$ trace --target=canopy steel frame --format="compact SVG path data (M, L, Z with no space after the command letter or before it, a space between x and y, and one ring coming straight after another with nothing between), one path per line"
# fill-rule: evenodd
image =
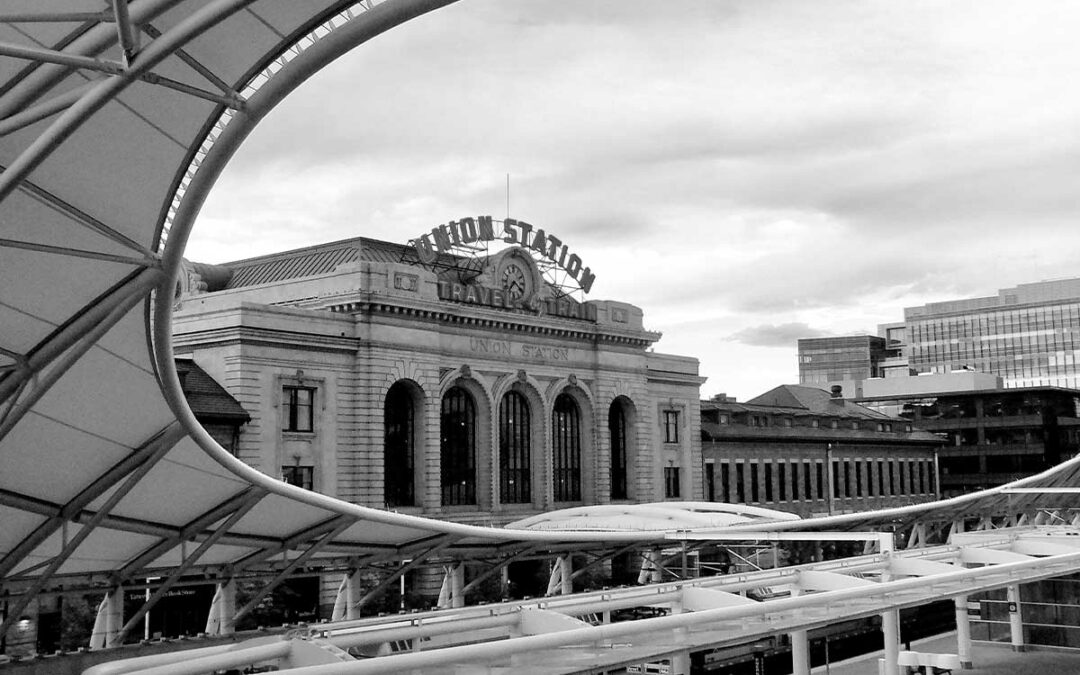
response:
M9 610L0 624L0 635L4 635L37 594L51 579L53 575L94 531L111 511L142 479L173 446L178 439L173 432L160 436L160 442L156 443L142 461L131 470L121 484L108 498L89 521L67 542L28 590ZM68 521L64 520L61 525Z
M431 547L411 560L401 565L388 576L382 580L366 593L354 604L357 608L365 605L384 591L406 573L418 567L428 559L440 552L452 543L453 537L445 537L443 541Z
M115 572L116 584L125 584L132 579L149 564L185 541L191 541L203 534L206 528L225 517L246 507L257 503L268 493L255 487L250 487L227 499L190 522L174 535L165 538L150 547L120 569Z
M116 484L124 477L130 475L134 470L152 466L161 458L163 449L167 450L175 445L186 434L178 423L173 423L100 476L77 496L62 507L56 515L51 517L32 532L0 560L0 581L18 564L22 558L68 522L73 521L82 510Z
M311 544L303 553L288 564L249 600L247 604L236 612L233 618L234 622L244 617L249 613L268 595L297 568L301 566L324 546L354 524L355 519L345 516L337 518L338 524L332 529Z
M57 64L44 64L36 61L22 74L16 77L11 85L0 90L0 119L6 118L30 104L70 74L70 68ZM80 30L71 37L64 40L62 49L66 53L82 56L93 56L101 53L117 43L119 33L111 26L103 23L92 27L84 32ZM153 19L170 9L181 4L186 0L143 0L129 10L130 20L139 24Z
M75 321L48 343L47 348L35 352L27 359L32 371L19 377L18 371L7 376L0 383L0 401L4 400L11 389L29 379L31 383L0 420L0 441L4 438L54 384L117 323L126 316L129 310L143 301L146 290L154 287L163 275L159 268L150 268L142 271L137 277L114 294L89 310ZM80 334L71 327L87 323L86 331ZM49 355L56 358L46 360Z
M187 555L180 565L171 571L161 584L123 626L120 630L116 639L118 644L122 644L128 633L146 614L172 587L179 580L181 576L193 567L205 552L244 517L258 503L260 495L256 494L241 502L232 514L191 553Z

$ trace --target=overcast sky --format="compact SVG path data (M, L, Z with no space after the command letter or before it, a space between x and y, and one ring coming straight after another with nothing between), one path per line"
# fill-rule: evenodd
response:
M510 215L558 234L597 276L589 298L627 301L644 308L646 327L664 333L655 349L700 358L704 398L723 391L745 400L780 384L798 382L795 338L876 331L877 323L901 320L904 306L996 292L998 288L1050 278L1080 276L1080 38L1080 4L1072 0L843 0L464 0L379 36L320 73L270 115L236 156L203 209L186 256L196 261L219 262L359 235L403 242L449 219L506 212L505 175L511 174Z

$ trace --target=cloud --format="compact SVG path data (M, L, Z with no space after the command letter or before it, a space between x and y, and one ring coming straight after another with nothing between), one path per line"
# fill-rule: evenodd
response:
M778 325L768 324L759 325L743 329L728 336L724 340L738 342L749 346L766 347L784 347L791 348L801 338L823 337L832 335L831 331L813 328L805 323L792 322Z
M510 214L553 231L578 253L597 276L592 296L628 301L644 308L646 325L665 332L662 347L700 357L711 388L731 391L730 381L758 394L777 382L750 382L795 370L793 359L768 368L789 325L842 334L902 317L902 307L978 295L1027 281L1077 274L1069 253L1080 248L1080 126L1080 92L1071 86L1080 52L1072 27L1080 20L1080 6L1059 2L981 1L975 13L968 4L921 0L902 3L867 3L862 0L672 0L660 10L643 0L540 3L510 0L469 0L415 19L348 54L307 82L254 131L211 194L193 234L190 258L214 262L360 235L402 242L446 219L506 211L506 173L511 174Z

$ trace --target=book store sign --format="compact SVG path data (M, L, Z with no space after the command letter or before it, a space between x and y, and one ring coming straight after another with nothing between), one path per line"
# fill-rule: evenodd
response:
M568 246L558 237L526 222L508 218L502 221L500 230L495 230L495 222L491 216L480 216L476 218L466 218L433 227L430 232L421 235L410 242L422 263L429 265L436 262L439 253L452 253L462 246L497 240L531 250L549 260L575 280L583 292L588 293L592 287L595 277L590 268L583 265L581 258L570 251Z

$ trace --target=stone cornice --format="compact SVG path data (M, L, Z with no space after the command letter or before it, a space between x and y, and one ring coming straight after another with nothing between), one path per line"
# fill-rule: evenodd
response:
M648 331L622 331L606 329L594 324L589 324L585 327L557 317L546 317L547 321L487 310L466 309L455 306L453 311L444 306L426 306L419 303L394 302L381 298L356 299L329 305L325 309L338 314L362 314L372 316L393 316L445 325L453 325L530 335L537 335L595 343L622 345L639 349L646 349L660 338L660 333Z

